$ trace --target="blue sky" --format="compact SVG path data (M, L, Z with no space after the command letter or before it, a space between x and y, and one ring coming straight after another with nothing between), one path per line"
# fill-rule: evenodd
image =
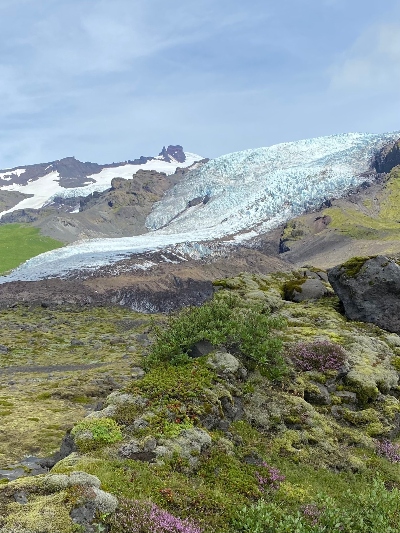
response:
M111 0L0 0L0 168L53 160L72 155L84 161L103 162L121 161L142 155L154 155L166 144L182 144L186 150L212 157L235 151L304 138L350 131L380 132L400 129L400 9L398 0L385 0L384 4L369 0L209 0Z

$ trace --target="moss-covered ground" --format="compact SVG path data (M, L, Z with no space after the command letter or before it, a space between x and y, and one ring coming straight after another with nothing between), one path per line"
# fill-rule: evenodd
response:
M264 370L277 359L249 359L243 346L235 345L235 331L230 338L225 337L241 366L229 372L211 365L207 356L192 360L183 356L189 346L182 328L203 327L196 310L190 322L187 311L180 322L154 318L163 327L173 328L170 336L159 331L157 336L174 355L173 364L161 357L162 347L158 341L148 349L158 357L149 358L140 343L149 329L151 340L155 330L149 327L149 318L118 308L60 310L17 308L1 312L2 343L10 348L2 358L2 400L5 441L3 460L28 451L36 440L42 454L59 444L63 432L85 414L85 408L107 394L105 384L115 379L124 387L105 402L105 409L75 426L73 433L85 438L83 447L54 466L52 474L69 474L80 471L99 477L102 489L118 497L125 506L148 500L177 517L194 519L204 533L276 532L319 533L326 531L350 533L395 533L399 518L400 463L377 451L379 442L391 441L395 447L400 430L399 373L400 337L368 324L348 321L341 313L337 297L295 303L283 300L285 286L305 273L262 276L246 274L216 282L218 302L241 302L234 316L250 317L242 309L257 309L261 316L280 317L264 336L280 338L285 365L275 374ZM288 357L298 343L307 344L314 340L342 345L347 355L342 369L299 371ZM11 499L19 484L0 490L0 511L12 525L29 509ZM43 505L51 498L62 517L72 498L61 491L31 496L26 488L30 505ZM77 370L16 373L15 367L30 366L76 365ZM127 532L123 521L129 519L128 514L113 521L111 514L97 517L115 533ZM190 455L182 453L196 430L210 439L206 447L190 448ZM131 365L146 367L144 378L131 379ZM182 340L182 358L176 358L177 333ZM239 415L233 420L229 409L241 404ZM72 533L76 527L63 521L63 532ZM137 450L158 450L161 455L141 453ZM207 327L202 334L219 338ZM213 328L218 327L218 316L211 305L215 320ZM15 451L11 443L17 438L21 440ZM79 365L103 365L78 370ZM38 428L35 439L28 433ZM56 533L62 529L52 528L48 533ZM225 296L234 293L235 301ZM200 332L192 331L198 341Z
M138 364L142 347L136 336L148 329L149 318L121 308L71 308L54 311L40 307L20 307L0 311L0 345L7 347L7 353L0 353L0 415L2 436L0 450L0 469L28 455L46 456L57 450L65 433L77 420L85 415L86 409L106 396L113 388L129 378L131 365Z
M8 224L0 226L0 275L16 267L25 261L44 252L64 246L64 243L51 238L40 235L39 229L32 227L19 224Z

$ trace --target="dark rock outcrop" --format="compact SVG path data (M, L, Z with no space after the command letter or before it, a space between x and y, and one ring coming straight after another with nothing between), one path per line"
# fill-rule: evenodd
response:
M374 166L378 173L389 173L392 169L400 164L400 139L393 143L390 143L383 148L377 155L375 159Z
M354 320L372 323L391 332L400 333L400 267L393 261L384 256L378 256L369 258L354 258L343 264L328 270L328 278L335 292L341 300L347 317Z
M169 162L171 161L171 157L170 156L177 161L181 163L185 162L186 160L186 156L183 150L183 147L179 145L173 146L174 145L169 145L167 149L164 146L163 148L159 155L163 157L165 161Z

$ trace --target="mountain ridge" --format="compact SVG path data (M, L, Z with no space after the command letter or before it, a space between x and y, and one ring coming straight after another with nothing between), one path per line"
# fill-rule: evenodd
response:
M68 157L48 163L44 163L17 167L0 171L0 202L2 194L16 192L26 195L25 200L15 197L12 207L0 212L0 217L17 209L36 208L41 208L56 197L67 198L78 196L86 196L95 191L103 191L111 186L111 180L115 177L131 178L139 169L156 170L170 174L174 173L179 166L184 167L192 165L196 161L201 160L202 157L184 151L181 145L171 145L163 148L158 156L141 157L136 159L123 162L100 165L96 163L82 162L72 157Z

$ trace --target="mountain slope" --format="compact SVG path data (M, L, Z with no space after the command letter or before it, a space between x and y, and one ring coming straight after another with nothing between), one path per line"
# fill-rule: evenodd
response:
M181 146L170 146L163 149L158 157L145 157L120 163L101 165L88 162L84 163L77 160L73 157L68 157L54 162L22 167L0 171L0 208L1 204L2 193L16 192L25 195L24 200L16 196L11 207L0 212L0 217L19 209L38 209L58 198L84 197L94 192L103 191L110 187L112 179L116 177L129 178L139 170L154 170L168 174L173 174L178 167L186 167L203 158L194 154L184 152ZM79 200L75 203L79 205Z
M330 207L323 208L320 212L303 215L292 220L286 225L282 234L281 243L282 258L298 265L307 263L324 268L343 262L353 256L364 256L384 254L395 255L400 254L400 166L397 166L375 183L368 187L362 187L347 197L331 201Z
M183 247L187 257L204 257L213 255L213 249L207 244L234 234L242 233L236 240L230 240L227 245L262 234L294 216L308 210L315 209L330 198L343 196L351 188L365 182L373 182L377 175L373 162L378 152L385 146L399 137L399 133L384 134L347 134L282 144L220 157L189 173L157 204L147 220L147 225L154 230L148 235L119 239L108 239L82 242L32 259L15 272L5 281L41 279L48 276L62 276L77 270L88 269L92 271L98 268L141 253L173 248L184 243L192 243Z
M27 223L39 228L42 234L66 242L72 242L83 239L105 237L119 237L137 235L148 231L145 225L146 218L155 202L161 199L164 192L178 182L184 174L202 163L201 161L184 168L179 168L172 174L167 174L153 170L138 170L131 179L119 178L112 179L110 188L102 192L95 192L87 196L64 198L58 197L41 209L26 209L16 210L3 216L0 220L0 224L17 223Z

